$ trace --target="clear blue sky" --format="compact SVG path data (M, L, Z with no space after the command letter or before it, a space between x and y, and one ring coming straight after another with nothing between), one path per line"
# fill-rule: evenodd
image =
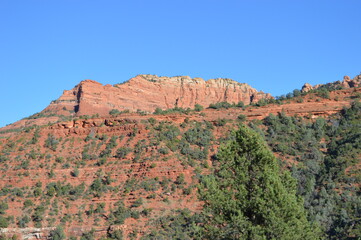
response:
M138 74L154 74L162 76L187 75L206 79L220 77L231 78L240 82L245 82L256 88L277 96L301 87L306 82L313 84L341 80L344 75L356 76L361 70L361 20L359 12L361 8L361 0L289 0L285 1L271 0L188 0L159 1L155 0L101 0L0 0L0 75L1 83L0 106L1 115L0 127L42 110L53 100L58 98L64 89L70 89L83 79L92 79L105 84L113 84L122 82Z

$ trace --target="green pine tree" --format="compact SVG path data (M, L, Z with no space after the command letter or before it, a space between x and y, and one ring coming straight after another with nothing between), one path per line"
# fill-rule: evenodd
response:
M296 182L290 175L288 171L281 171L276 159L263 140L257 133L245 126L241 126L239 131L234 134L232 139L225 146L221 147L217 155L217 159L214 173L204 178L201 183L200 190L201 199L205 202L204 213L206 220L204 227L205 239L275 239L280 240L287 239L298 240L320 239L320 235L317 227L312 227L306 218L302 200L296 196Z

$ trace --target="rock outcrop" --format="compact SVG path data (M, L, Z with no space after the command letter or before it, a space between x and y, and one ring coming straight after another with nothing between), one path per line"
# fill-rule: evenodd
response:
M308 83L305 83L302 88L301 91L304 92L308 92L311 90L317 89L323 87L331 87L335 89L338 88L343 88L347 89L350 88L357 87L361 86L361 74L359 75L358 75L352 79L351 80L349 76L344 76L343 81L338 81L331 83L324 84L320 84L313 86Z
M193 108L195 104L200 104L204 106L208 106L212 103L222 102L237 103L242 101L246 104L258 101L263 98L271 98L270 94L259 92L247 84L237 82L230 79L219 78L206 81L200 78L191 78L187 76L171 77L159 77L155 75L139 75L122 84L110 85L104 85L92 80L85 80L76 86L71 90L65 91L61 97L49 105L45 112L55 112L58 114L67 115L66 112L73 111L78 115L91 115L96 114L103 115L108 114L110 110L115 109L120 111L125 110L135 111L139 110L149 112L153 112L156 108L167 109L177 107L188 108Z
M313 89L312 85L308 83L305 83L302 88L301 91L302 92L308 92Z

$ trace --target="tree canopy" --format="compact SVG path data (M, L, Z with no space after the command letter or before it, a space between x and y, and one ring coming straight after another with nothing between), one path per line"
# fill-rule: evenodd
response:
M220 148L216 158L214 173L203 178L201 183L200 190L201 199L205 202L204 211L206 221L204 227L205 238L221 239L319 239L318 228L312 226L307 220L302 200L296 196L296 182L290 175L289 171L281 171L276 158L266 145L263 139L254 131L242 125L239 130L233 134L232 138L227 144Z

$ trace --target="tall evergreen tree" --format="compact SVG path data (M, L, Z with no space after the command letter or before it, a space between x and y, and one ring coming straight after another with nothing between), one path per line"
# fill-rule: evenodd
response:
M204 212L206 218L204 234L207 239L290 239L294 240L301 239L320 239L318 227L312 227L306 218L302 200L296 196L296 182L290 175L288 171L281 171L276 159L263 140L257 133L245 126L241 126L239 130L234 134L232 139L225 146L221 147L218 153L214 174L204 177L200 187L201 199L205 201Z

